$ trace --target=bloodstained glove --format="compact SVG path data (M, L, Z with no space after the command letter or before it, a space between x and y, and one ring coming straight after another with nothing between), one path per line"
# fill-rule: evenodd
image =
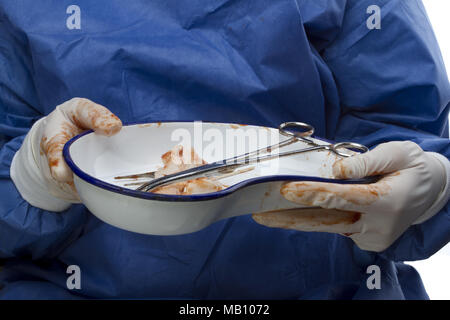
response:
M119 118L112 113L106 108L87 99L81 98L74 98L56 107L54 111L34 124L25 138L21 147L16 153L13 159L10 172L12 180L22 197L33 206L50 211L62 211L68 208L70 204L80 202L73 181L73 174L65 162L62 152L65 143L73 137L89 129L93 129L95 133L110 136L120 131L122 124Z
M379 252L389 247L409 226L423 222L439 212L448 201L450 194L450 164L447 158L437 153L425 152L416 144L410 141L385 143L366 153L336 161L333 166L334 178L343 179L352 178L356 179L376 175L382 175L381 180L371 184L339 184L307 181L285 183L279 192L288 200L304 206L325 208L333 210L309 209L297 209L286 211L254 214L253 218L256 222L271 227L279 227L304 231L316 231L338 233L348 236L362 249Z

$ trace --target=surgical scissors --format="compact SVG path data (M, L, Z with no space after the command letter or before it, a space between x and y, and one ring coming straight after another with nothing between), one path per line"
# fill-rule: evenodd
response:
M143 183L137 190L147 192L155 188L176 182L180 182L201 177L209 177L213 175L217 172L223 173L232 171L238 167L261 161L268 160L278 157L283 157L308 152L321 150L330 151L341 157L348 157L353 156L340 150L344 149L352 149L361 153L366 153L369 149L365 146L357 143L349 142L343 142L332 144L319 145L310 138L314 133L314 127L308 124L301 122L284 122L278 126L279 133L290 138L273 145L227 159L200 166L172 174ZM311 147L273 154L265 154L299 141L306 143Z

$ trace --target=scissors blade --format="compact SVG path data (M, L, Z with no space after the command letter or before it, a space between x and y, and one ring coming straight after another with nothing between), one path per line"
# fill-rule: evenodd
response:
M135 190L147 192L155 188L169 184L204 177L211 177L218 173L222 173L231 172L238 167L258 162L270 160L275 158L288 156L320 149L328 149L327 145L319 145L317 146L274 154L269 154L252 158L244 157L245 158L237 157L231 158L227 160L213 163L193 168L169 175L145 183Z
M157 187L166 185L170 183L180 182L201 177L210 177L218 173L226 173L233 172L236 167L256 162L261 158L260 154L264 154L273 151L297 141L295 138L291 138L279 143L269 146L250 152L230 158L220 161L186 170L146 182L136 190L147 192ZM258 156L254 158L250 158L255 155ZM266 156L274 157L270 154Z
M218 172L227 172L230 170L242 165L242 163L234 164L229 164L221 162L216 162L214 163L205 165L193 168L176 173L152 180L143 184L138 188L136 190L147 192L157 187L163 186L169 184L177 182L181 182L202 177L210 177L214 175Z
M157 171L154 171L150 172L146 172L144 173L127 175L119 176L114 177L114 179L120 180L121 179L130 179L147 178L155 178L155 172Z

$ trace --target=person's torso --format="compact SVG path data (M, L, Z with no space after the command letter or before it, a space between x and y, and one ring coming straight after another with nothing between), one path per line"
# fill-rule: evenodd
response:
M165 1L125 2L117 1L77 1L80 12L80 29L67 27L67 19L76 11L65 12L70 3L59 2L46 11L42 3L32 2L28 17L24 17L21 11L9 8L10 18L27 40L27 50L32 58L31 73L41 112L47 115L57 105L75 96L88 98L109 108L125 122L139 122L169 120L195 120L257 124L275 126L284 121L300 121L312 124L320 137L338 121L325 113L325 100L317 60L303 27L300 13L295 1ZM144 297L153 298L176 297L215 298L298 298L309 289L336 282L356 284L363 270L350 264L336 262L351 260L353 243L341 236L321 233L308 233L268 228L258 225L248 216L224 220L193 234L165 237L139 235L112 227L91 216L85 232L61 253L59 260L63 265L78 265L82 272L82 295L97 297ZM56 275L49 270L42 270L42 277L64 286L66 274Z
M32 58L31 73L41 112L47 115L58 104L76 96L89 98L109 108L126 122L169 120L197 120L248 123L275 126L286 120L295 120L310 123L315 126L317 134L324 136L327 123L323 90L314 55L303 26L298 6L294 0L272 1L229 1L225 0L203 1L135 1L125 5L120 1L78 1L78 9L67 9L70 5L62 2L47 7L31 1L26 17L17 5L4 9L26 43L28 52Z

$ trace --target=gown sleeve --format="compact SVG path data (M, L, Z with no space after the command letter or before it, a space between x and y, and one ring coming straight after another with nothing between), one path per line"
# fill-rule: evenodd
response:
M340 104L340 117L335 132L329 137L337 141L354 141L370 146L389 141L413 140L426 151L438 152L448 159L450 155L448 112L450 105L450 86L439 47L421 0L404 1L400 0L355 0L341 1L335 0L326 5L325 1L317 1L318 9L305 17L307 30L311 35L311 42L332 73L336 83ZM381 254L394 261L426 259L450 241L450 209L448 203L441 211L427 221L410 227L397 241ZM380 7L381 17L380 29L368 29L366 21L372 15L367 13L367 8L372 5ZM321 20L329 21L320 26Z

